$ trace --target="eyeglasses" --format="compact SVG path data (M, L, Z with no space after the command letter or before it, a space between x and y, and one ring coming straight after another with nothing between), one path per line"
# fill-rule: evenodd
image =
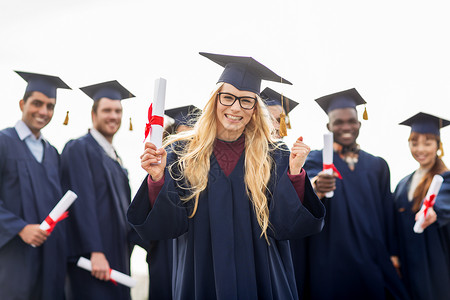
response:
M219 102L223 105L226 106L232 106L235 102L237 99L242 109L249 110L253 109L255 105L257 100L255 96L255 98L249 97L238 97L232 94L228 93L218 93Z

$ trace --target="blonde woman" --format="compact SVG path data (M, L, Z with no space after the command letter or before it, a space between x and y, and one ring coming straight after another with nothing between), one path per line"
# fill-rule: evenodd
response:
M226 68L193 130L169 137L165 144L166 148L157 149L153 144L147 143L140 164L149 174L136 195L128 212L128 220L144 240L160 240L173 238L172 298L177 299L298 299L288 239L300 238L319 232L323 226L324 207L316 196L302 166L310 150L299 138L289 152L285 145L273 140L270 119L259 96L262 79L287 82L252 58L200 53Z
M414 159L419 163L419 167L416 171L402 179L397 186L394 194L396 223L398 232L400 268L403 280L410 294L411 299L418 300L424 299L446 300L450 298L450 172L438 154L442 154L440 134L440 128L449 125L450 121L424 113L419 113L400 124L411 126L411 132L408 140L411 153ZM443 175L444 181L436 198L434 206L428 208L423 226L424 230L421 234L414 233L413 228L423 202L435 174Z

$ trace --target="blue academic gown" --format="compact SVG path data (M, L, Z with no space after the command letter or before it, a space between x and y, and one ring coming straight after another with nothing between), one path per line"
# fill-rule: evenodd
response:
M79 197L70 209L71 219L68 225L69 244L71 249L68 271L70 282L68 299L130 299L130 289L122 285L115 285L110 281L106 282L94 278L89 271L78 268L75 264L80 255L90 259L91 252L104 252L111 268L126 274L130 274L130 259L132 248L130 241L130 228L126 219L126 211L131 199L131 194L126 170L116 161L110 158L89 133L79 139L68 141L61 155L63 183L64 188L73 190Z
M48 239L39 247L34 248L22 241L18 234L27 224L39 224L43 221L58 202L62 196L59 169L59 155L56 149L44 140L44 155L41 164L36 160L24 141L20 140L15 128L8 128L0 131L0 299L43 299L64 299L64 284L66 269L65 265L66 257L65 221L58 223Z
M400 254L400 258L402 277L409 292L413 300L425 300L429 299L438 300L446 300L450 299L450 172L443 173L444 181L440 190L436 198L434 209L437 215L437 221L426 228L423 233L417 234L413 232L413 227L415 223L415 214L412 210L412 202L408 201L408 192L413 174L409 175L400 181L394 193L396 225L397 225Z
M148 300L159 300L172 299L172 281L173 243L173 239L168 240L158 240L150 241L148 248L146 248L147 252L147 258L149 277L149 287Z
M390 258L395 252L393 205L390 187L390 174L388 166L382 158L372 156L366 152L360 150L358 162L353 172L335 151L333 158L334 163L344 179L336 179L336 189L332 198L324 198L324 202L327 212L325 219L325 225L321 233L298 241L292 241L291 245L299 292L306 299L366 299L385 299L386 289L397 299L408 299L407 294L391 262ZM322 151L315 150L309 154L304 167L311 178L317 175L322 169Z
M269 243L261 236L261 230L254 213L253 207L245 191L244 176L244 152L231 174L227 177L223 172L213 154L211 155L210 170L207 189L200 195L197 212L193 218L187 218L192 211L192 203L186 204L180 200L186 195L183 183L173 180L166 167L164 184L152 209L149 204L147 178L143 183L136 195L128 211L128 220L144 240L165 240L173 238L172 289L172 299L298 299L288 239L302 237L319 232L323 224L324 208L314 193L308 178L305 183L305 194L303 206L287 174L289 159L289 151L275 150L273 154L275 165L270 183L269 210L270 229L268 229ZM175 153L168 149L167 166L179 159ZM180 171L174 170L176 179Z

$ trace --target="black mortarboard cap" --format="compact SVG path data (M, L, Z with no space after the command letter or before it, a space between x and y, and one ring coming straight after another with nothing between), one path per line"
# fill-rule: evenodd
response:
M356 106L362 104L366 104L366 102L361 96L355 88L346 90L321 97L315 100L324 111L328 114L330 111L341 108L356 108Z
M177 126L184 125L188 126L192 126L192 120L197 118L201 113L200 109L193 105L189 105L187 106L179 107L166 110L165 110L164 114L174 119L176 127Z
M450 121L426 113L421 112L398 124L412 127L411 128L411 132L415 132L423 134L430 133L435 135L440 136L440 128L450 125Z
M225 68L218 81L228 83L242 91L250 91L260 95L261 80L266 80L289 84L292 85L292 83L281 77L251 57L237 56L225 55L200 52L201 55L206 57Z
M267 87L261 92L261 97L267 106L273 106L278 105L283 106L284 110L285 110L286 114L289 114L299 103L291 99L286 97L275 91Z
M19 75L25 80L28 84L26 88L26 92L38 91L44 94L50 98L56 98L56 92L58 88L71 89L67 84L62 81L59 77L48 75L34 73L18 71L14 71Z
M95 101L96 101L102 98L107 98L113 100L123 100L129 98L136 97L124 87L117 81L113 80L114 81L109 81L88 86L80 88L82 91Z

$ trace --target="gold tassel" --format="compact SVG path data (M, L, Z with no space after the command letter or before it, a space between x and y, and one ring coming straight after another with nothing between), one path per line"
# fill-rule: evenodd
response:
M69 111L67 111L65 119L63 123L63 125L68 125L69 119Z
M285 117L287 116L283 113L281 113L280 116L280 122L279 133L280 137L283 137L287 136L287 129Z
M364 120L368 120L368 115L366 107L364 107L363 118Z
M440 158L442 158L444 155L444 151L442 142L440 142L439 145L439 149L438 149L440 152L441 153L437 156Z
M284 137L287 136L287 129L286 120L286 116L282 111L280 115L279 133L280 137ZM284 98L282 93L281 96L281 106L283 110L284 104L283 106Z
M129 127L129 131L133 131L133 129L131 117L130 118Z

